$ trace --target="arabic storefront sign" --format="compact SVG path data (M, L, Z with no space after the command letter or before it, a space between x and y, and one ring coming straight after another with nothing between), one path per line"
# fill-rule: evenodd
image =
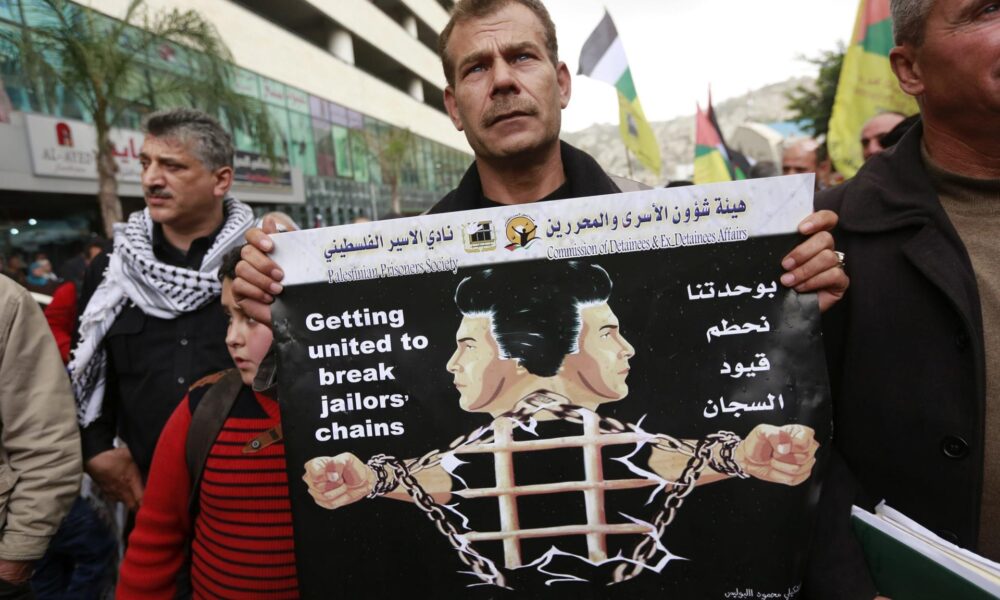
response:
M291 186L291 173L288 161L280 160L277 170L272 168L272 162L265 157L257 153L236 150L234 158L234 178L236 182L264 185L270 185Z
M282 234L274 238L287 287L273 308L281 369L279 380L300 583L303 597L403 597L418 589L427 597L750 598L794 598L798 593L818 490L815 461L828 453L831 415L816 300L779 286L780 260L799 240L794 227L812 209L812 179L798 176L523 205Z
M37 115L25 115L32 158L33 171L35 175L84 179L97 179L96 157L97 137L95 127L84 122ZM236 182L263 185L291 186L291 170L287 161L282 160L276 170L272 170L271 162L259 154L250 152L236 151L234 157L234 178ZM109 136L112 143L115 160L118 166L117 179L122 182L140 183L142 171L139 155L145 134L134 130L112 129Z
M98 177L96 163L97 135L95 127L80 121L30 114L26 114L25 119L28 133L34 174L42 176L93 179ZM144 135L135 130L112 129L109 135L118 169L118 181L139 183L141 175L141 165L138 158Z

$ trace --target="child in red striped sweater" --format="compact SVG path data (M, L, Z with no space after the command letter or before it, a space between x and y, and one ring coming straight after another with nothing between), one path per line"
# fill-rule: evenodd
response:
M246 316L234 302L231 288L239 256L238 249L227 255L220 270L222 307L230 318L226 343L243 383L232 409L207 455L193 511L189 505L192 484L186 454L188 433L195 408L219 376L209 376L194 385L169 420L159 438L142 503L120 573L118 599L172 599L187 582L182 574L189 567L192 598L298 598L297 582L283 442L281 438L279 409L275 400L252 391L252 382L273 338L270 329Z

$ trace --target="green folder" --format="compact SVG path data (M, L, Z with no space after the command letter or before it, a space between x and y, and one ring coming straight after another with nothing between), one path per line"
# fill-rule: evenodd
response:
M858 538L864 550L870 571L881 594L895 600L988 600L1000 597L978 585L997 588L984 580L983 576L975 573L957 561L935 549L924 541L901 530L893 531L894 525L886 523L880 528L873 521L881 518L866 512L870 519L861 518L855 509L852 521Z

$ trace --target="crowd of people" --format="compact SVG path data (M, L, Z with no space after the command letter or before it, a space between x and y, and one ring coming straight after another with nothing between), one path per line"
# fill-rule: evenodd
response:
M278 370L271 353L270 304L282 290L282 267L270 259L271 233L296 227L280 212L256 220L250 208L229 193L233 180L233 138L215 119L197 110L181 107L149 115L140 157L146 208L116 227L112 248L88 244L59 286L46 256L6 257L0 290L0 598L78 598L103 597L116 579L118 598L227 597L297 597L297 587L283 444L274 385ZM848 521L852 504L871 507L882 498L948 540L998 561L1000 555L1000 247L993 238L1000 220L1000 13L995 4L947 0L891 0L896 45L889 58L901 88L920 104L918 117L880 113L866 123L859 136L866 163L856 176L840 184L832 174L823 144L799 139L785 146L782 173L817 172L816 210L798 226L805 240L781 260L783 286L820 297L834 403L834 445L814 475L824 479L801 597L874 599L879 593ZM559 56L554 24L539 0L460 0L440 37L447 112L476 157L458 186L429 211L437 213L615 193L642 186L605 173L590 155L560 140L560 112L571 101L571 75ZM127 508L121 567L106 517L94 511L95 497ZM55 292L47 322L24 286ZM284 494L260 494L261 486L285 488Z
M836 171L828 153L825 140L805 137L793 137L785 140L782 145L782 161L780 174L786 175L811 173L815 175L815 188L817 192L827 190L844 182L844 177ZM894 111L885 111L876 114L866 121L862 127L859 140L863 158L866 162L871 158L895 144L916 121ZM750 174L751 178L777 175L777 170L770 162L763 165L754 164Z

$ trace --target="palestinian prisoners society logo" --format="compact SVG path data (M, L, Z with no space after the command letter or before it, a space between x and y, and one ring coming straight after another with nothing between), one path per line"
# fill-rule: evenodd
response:
M533 220L529 217L525 215L516 215L506 221L506 237L510 243L505 248L509 251L528 248L536 239L537 228Z
M495 229L492 221L477 221L479 222L467 223L464 227L464 232L463 241L466 252L478 252L491 251L496 249L497 242Z

